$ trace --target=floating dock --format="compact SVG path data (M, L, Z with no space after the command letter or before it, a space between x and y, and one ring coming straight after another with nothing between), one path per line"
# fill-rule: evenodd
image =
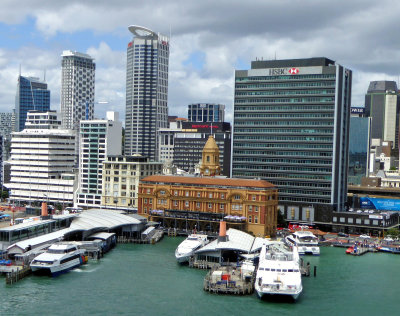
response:
M218 266L209 271L205 278L203 287L205 291L217 294L228 294L241 295L252 294L254 290L254 266L252 271L243 267L223 266Z

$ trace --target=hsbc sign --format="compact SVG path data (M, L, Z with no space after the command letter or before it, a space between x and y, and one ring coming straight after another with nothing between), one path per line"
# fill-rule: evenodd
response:
M292 75L297 74L301 71L297 68L293 67L294 68L277 68L269 69L269 75L285 75L289 74Z

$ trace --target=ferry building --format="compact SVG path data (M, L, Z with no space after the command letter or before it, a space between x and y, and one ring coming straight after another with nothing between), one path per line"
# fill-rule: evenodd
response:
M210 136L203 150L199 175L182 176L152 175L141 180L138 196L138 213L153 221L161 222L163 226L185 230L192 230L217 232L219 228L219 221L226 220L228 227L235 228L250 232L256 236L275 235L277 220L278 190L274 185L264 180L230 178L219 176L220 169L219 162L219 149L214 138Z

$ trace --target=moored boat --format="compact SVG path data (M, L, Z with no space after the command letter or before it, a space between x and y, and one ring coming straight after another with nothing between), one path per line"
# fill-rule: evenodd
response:
M69 243L57 243L50 246L46 252L39 255L33 259L30 265L32 272L36 274L43 274L47 275L56 276L62 273L66 272L79 266L85 262L84 249L79 249L76 245Z
M303 290L301 278L299 254L296 247L289 248L281 242L277 242L269 245L263 245L261 250L258 269L256 274L255 289L259 297L261 298L265 295L278 295L289 296L296 300Z
M284 240L287 245L293 247L297 247L299 255L304 255L309 254L316 255L320 255L320 249L318 243L318 238L312 233L308 231L297 231L287 236L286 236Z
M175 256L178 262L181 263L188 262L191 255L192 256L196 250L202 247L208 243L207 235L197 234L191 234L181 243L178 246L175 252Z

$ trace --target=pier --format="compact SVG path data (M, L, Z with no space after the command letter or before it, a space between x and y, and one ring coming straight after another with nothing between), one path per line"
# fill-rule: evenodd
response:
M8 284L10 285L15 283L27 276L31 274L31 270L29 266L24 267L22 266L13 266L11 271L6 274L6 284Z
M247 275L243 274L240 267L226 266L217 266L209 271L205 277L203 286L204 290L212 293L219 294L228 294L241 295L252 294L254 290L254 273Z

